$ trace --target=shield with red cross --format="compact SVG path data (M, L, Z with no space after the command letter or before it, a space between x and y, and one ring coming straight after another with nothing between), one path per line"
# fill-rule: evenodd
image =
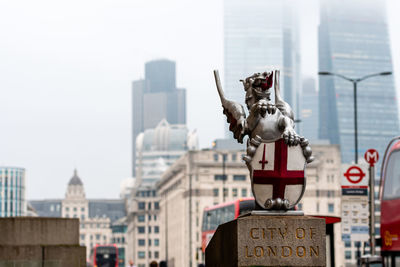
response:
M288 200L290 204L290 208L294 207L302 197L305 189L305 169L306 161L302 149L300 145L290 147L286 145L282 138L274 142L262 142L257 148L251 162L251 175L253 195L260 206L264 207L266 200L279 198Z

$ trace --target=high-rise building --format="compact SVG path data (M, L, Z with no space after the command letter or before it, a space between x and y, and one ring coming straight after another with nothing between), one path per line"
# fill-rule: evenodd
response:
M189 150L198 150L198 140L196 132L190 132L185 125L170 124L163 118L155 128L148 129L138 135L136 147L137 157L137 168L135 184L128 199L127 240L130 249L127 253L127 257L132 258L138 267L147 266L147 263L153 260L159 261L161 259L160 248L160 241L162 237L160 235L160 211L159 207L160 197L156 189L156 184L161 178L164 172L171 166Z
M306 138L310 140L318 140L319 122L319 105L318 92L315 87L315 79L310 77L303 80L302 86L302 90L300 108L301 113L300 114L301 121L300 128L300 134Z
M145 80L134 81L132 85L132 172L134 177L136 173L136 139L137 135L147 129L156 127L159 122L164 119L173 124L186 124L186 90L176 88L175 62L167 60L157 60L146 63L145 68Z
M323 0L321 6L319 33L319 71L326 71L352 78L360 78L366 75L384 72L392 70L392 63L384 2L376 0L355 0L349 1L341 0L333 1ZM389 139L399 134L399 124L394 80L392 76L379 76L370 78L358 83L357 97L358 127L358 154L361 158L367 149L376 148L382 156ZM339 77L327 76L320 76L319 82L320 116L320 125L319 138L328 139L333 144L340 144L342 161L347 162L353 161L355 156L353 84Z
M297 100L300 87L300 66L298 22L298 17L296 11L296 1L284 0L277 1L271 0L254 0L250 1L232 0L224 0L224 41L225 91L228 98L244 105L244 92L242 83L238 81L247 77L256 72L262 72L276 68L281 70L281 87L284 98L292 107L295 113L299 115L298 110ZM225 133L226 137L232 136L226 124Z
M26 216L27 205L25 199L25 169L17 167L0 167L0 217Z

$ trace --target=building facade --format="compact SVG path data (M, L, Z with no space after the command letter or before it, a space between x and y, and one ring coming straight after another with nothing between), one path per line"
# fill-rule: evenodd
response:
M196 132L190 132L185 125L170 124L163 118L155 128L148 129L138 135L136 149L136 163L137 168L136 175L135 184L128 199L128 216L127 220L128 228L128 250L126 254L128 258L133 260L137 266L146 266L153 260L160 261L161 257L160 244L160 228L161 228L159 216L160 211L159 206L160 197L155 187L156 183L160 180L162 175L169 167L189 150L196 150L198 147L198 140Z
M27 207L25 199L25 169L17 167L0 167L0 217L26 216Z
M160 247L161 241L161 237L160 230L161 226L160 215L160 205L159 207L160 198L153 184L145 186L136 187L132 192L132 197L130 201L127 220L127 239L128 244L127 259L132 259L137 267L147 267L151 261L155 261L159 262L162 258L162 252Z
M319 139L318 132L319 134L319 103L318 92L315 85L315 79L310 77L303 79L302 90L300 106L300 111L301 111L300 115L301 123L299 124L300 128L299 134L305 137L311 141Z
M156 127L161 120L165 119L172 124L186 124L186 90L182 89L176 88L176 79L175 62L168 60L156 60L145 63L145 79L132 82L132 172L134 177L136 174L136 139L139 134L147 129Z
M366 75L384 72L392 70L392 60L386 18L385 3L381 1L370 0L336 1L323 0L321 6L319 32L319 71L326 71L346 76L350 78L360 78ZM394 80L392 76L379 76L370 78L358 83L357 97L358 107L358 154L361 158L368 148L376 148L382 156L385 148L392 137L398 135L399 128L396 92L394 85ZM333 144L340 144L342 161L348 163L354 160L355 153L354 126L354 109L353 86L350 82L338 77L326 76L320 76L319 80L320 128L319 135L321 139L328 139Z
M305 215L309 215L330 216L341 217L341 164L340 149L338 145L312 144L312 149L315 160L311 163L307 165L306 172L306 190L304 195L298 206L298 208L304 211ZM335 257L334 255L335 266L344 267L344 244L341 239L341 227L339 222L334 225L334 231ZM327 264L329 261L329 254L327 258Z
M241 159L243 151L231 151L210 150L206 151L189 151L165 172L157 186L160 197L161 236L162 236L160 255L168 262L168 266L197 266L206 260L201 250L201 232L203 212L204 208L243 197L251 197L252 195L248 169ZM226 181L220 178L226 176Z
M53 217L76 218L80 218L80 244L86 247L86 256L89 261L91 249L97 244L110 244L113 240L112 223L113 223L126 216L125 200L121 199L87 199L85 194L84 185L76 170L74 170L74 174L69 181L64 199L40 200L29 201L32 207L33 207L37 215L43 217ZM120 248L123 244L120 243L116 245Z
M244 92L242 83L238 81L247 77L256 72L263 72L268 70L277 69L281 69L281 90L285 100L291 105L295 114L299 114L297 100L301 86L300 81L300 64L298 23L297 8L296 10L297 1L284 0L278 1L254 0L249 2L245 2L240 0L224 0L224 70L225 92L228 99L233 100L244 105ZM226 137L232 137L226 125L225 129Z

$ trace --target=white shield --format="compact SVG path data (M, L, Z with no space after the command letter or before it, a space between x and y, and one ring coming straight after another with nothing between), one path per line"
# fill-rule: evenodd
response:
M299 145L290 147L285 144L283 138L273 142L262 142L257 148L256 152L253 157L251 163L251 178L253 194L258 204L263 207L267 199L274 199L279 198L288 200L291 208L297 204L303 195L305 188L305 167L306 161L302 149Z

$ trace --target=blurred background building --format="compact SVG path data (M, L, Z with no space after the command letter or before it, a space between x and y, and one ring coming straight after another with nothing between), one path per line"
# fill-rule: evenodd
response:
M97 244L109 244L114 240L119 240L120 242L116 243L120 251L121 255L125 255L126 241L126 232L120 231L120 225L124 223L123 218L126 216L125 199L87 199L85 195L84 185L81 179L78 175L76 168L73 175L69 181L67 187L65 198L61 199L37 200L28 201L36 214L41 217L53 217L76 218L80 218L80 244L86 247L86 257L89 259L91 249ZM126 258L121 258L123 264Z
M156 127L164 118L171 124L186 124L186 89L180 89L176 88L176 64L172 61L163 59L151 61L145 64L145 79L134 81L132 85L132 175L136 176L136 139L139 133L143 132L147 129Z
M0 167L0 217L26 216L27 208L25 197L25 169L18 167L7 167L3 166L5 167Z
M160 234L161 222L159 218L160 212L159 202L160 198L156 188L156 184L161 178L164 172L189 150L198 150L198 139L196 131L190 133L186 125L179 124L169 124L166 119L162 119L155 128L147 129L138 135L136 141L136 166L137 170L135 183L128 200L128 217L127 221L128 243L129 250L127 256L132 259L138 267L147 265L152 260L158 261L162 259L160 247Z
M310 141L314 141L319 139L318 135L319 129L319 106L318 91L316 90L315 79L311 77L303 78L300 106L300 114L301 122L298 126L299 134L305 137Z
M165 172L157 186L160 197L160 210L162 236L161 249L162 255L168 262L168 266L197 266L205 261L201 248L202 242L202 224L204 208L241 198L251 197L252 193L248 170L241 158L243 151L223 150L205 150L201 151L189 151Z
M276 68L281 70L281 91L286 102L288 102L297 116L299 116L298 107L298 103L299 91L301 87L300 73L300 65L298 17L296 6L298 1L285 0L277 1L254 0L245 4L239 0L224 0L224 59L225 83L224 88L227 98L242 104L245 108L244 101L244 92L242 83L238 81L247 77L257 72L262 72ZM231 137L232 136L228 129L227 124L225 124L225 137Z
M370 0L335 1L323 0L321 3L319 33L319 70L340 74L352 78L360 78L366 75L384 72L393 70L389 38L386 19L386 11L385 2ZM398 110L393 76L374 77L359 83L357 92L358 110L358 154L360 158L372 145L382 156L387 144L393 136L398 135L399 131ZM354 142L354 109L353 86L350 82L338 77L320 76L319 80L320 130L319 135L321 139L328 139L333 144L340 144L341 150L342 162L349 163L354 160L355 147Z

